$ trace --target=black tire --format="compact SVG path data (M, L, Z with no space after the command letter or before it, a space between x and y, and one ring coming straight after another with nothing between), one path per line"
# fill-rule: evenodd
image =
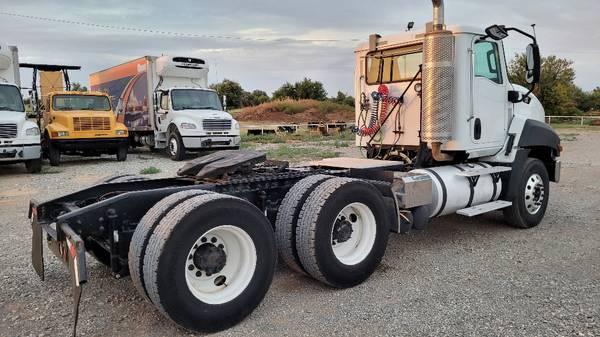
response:
M183 327L190 330L200 332L214 332L226 329L237 324L250 314L260 303L269 289L275 269L277 255L273 231L271 225L262 212L250 203L238 198L213 193L192 198L181 203L174 208L163 218L155 229L146 247L143 271L144 280L150 299L164 315ZM197 241L210 231L223 226L240 231L249 237L254 247L256 262L254 269L246 287L231 299L222 303L210 304L197 298L189 288L186 281L189 249L196 246ZM233 283L229 283L226 289L231 289ZM231 263L228 257L227 264Z
M170 133L169 135L167 147L167 152L170 157L173 161L181 161L185 159L186 150L185 149L181 135L175 130Z
M40 158L37 159L29 160L25 162L26 169L28 173L40 173L42 169L42 159Z
M60 164L61 158L61 154L59 149L55 144L54 146L50 140L48 143L48 158L51 166L59 166Z
M522 172L514 172L511 174L516 174L520 179L517 186L512 206L503 210L505 221L510 225L519 228L528 229L537 226L543 220L548 205L549 197L549 176L546 168L542 162L538 159L530 158L525 163ZM540 201L539 209L535 213L528 211L526 196L526 190L536 189L536 186L532 186L531 182L535 175L541 179L539 186L544 188L540 190L542 198Z
M370 184L361 180L344 178L334 178L324 182L315 189L310 195L303 206L299 216L296 235L296 244L301 264L311 276L331 286L339 288L348 288L364 282L375 270L379 264L385 252L390 230L389 218L387 214L383 197L377 188ZM372 246L364 258L358 262L351 265L342 263L335 254L332 246L334 226L341 211L353 203L360 203L368 208L374 218L374 227L375 233Z
M299 214L303 205L310 194L319 184L328 179L332 178L332 176L322 175L315 175L303 179L297 183L288 191L279 208L277 215L275 226L275 237L279 254L282 260L293 270L300 273L306 273L300 262L296 246L296 228Z
M128 254L128 259L129 269L132 281L141 296L150 301L144 281L143 274L143 263L145 255L145 249L152 233L156 227L166 214L171 211L174 207L187 200L193 197L213 192L201 190L190 190L173 194L163 199L156 204L146 213L137 226L132 237Z
M126 161L128 156L128 146L123 145L125 146L120 146L117 150L116 156L117 160L117 161L122 162Z

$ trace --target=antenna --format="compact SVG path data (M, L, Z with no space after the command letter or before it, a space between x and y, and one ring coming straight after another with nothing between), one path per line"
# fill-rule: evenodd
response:
M530 26L532 27L534 36L536 39L537 41L536 29L536 25L535 23Z

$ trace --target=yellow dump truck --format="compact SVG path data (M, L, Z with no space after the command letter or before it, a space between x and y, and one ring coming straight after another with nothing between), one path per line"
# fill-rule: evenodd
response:
M51 165L57 167L60 163L62 154L72 155L97 156L104 154L116 155L117 161L126 161L129 145L129 138L127 126L118 122L111 106L111 100L107 94L99 92L89 92L71 91L68 70L80 69L79 67L71 66L28 64L21 64L21 67L33 69L32 103L38 112L38 122L42 131L42 148Z

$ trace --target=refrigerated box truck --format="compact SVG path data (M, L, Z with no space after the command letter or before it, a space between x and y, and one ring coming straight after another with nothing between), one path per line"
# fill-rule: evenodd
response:
M159 57L147 56L89 75L91 90L109 93L113 104L117 109L118 119L129 127L130 143L135 146L148 146L152 149L165 149L172 159L178 161L184 159L186 151L196 151L222 149L238 149L240 145L240 129L237 121L225 111L218 95L215 91L208 88L208 75L209 69L204 60L196 58L163 56Z

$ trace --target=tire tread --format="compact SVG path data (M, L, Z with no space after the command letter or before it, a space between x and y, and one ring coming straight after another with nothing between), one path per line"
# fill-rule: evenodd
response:
M275 229L275 235L277 247L281 258L289 268L299 273L306 274L304 268L300 262L296 246L296 228L298 221L299 214L303 205L301 201L306 201L308 194L312 192L317 185L333 177L326 175L314 175L301 180L292 187L285 196L279 208L276 220Z

